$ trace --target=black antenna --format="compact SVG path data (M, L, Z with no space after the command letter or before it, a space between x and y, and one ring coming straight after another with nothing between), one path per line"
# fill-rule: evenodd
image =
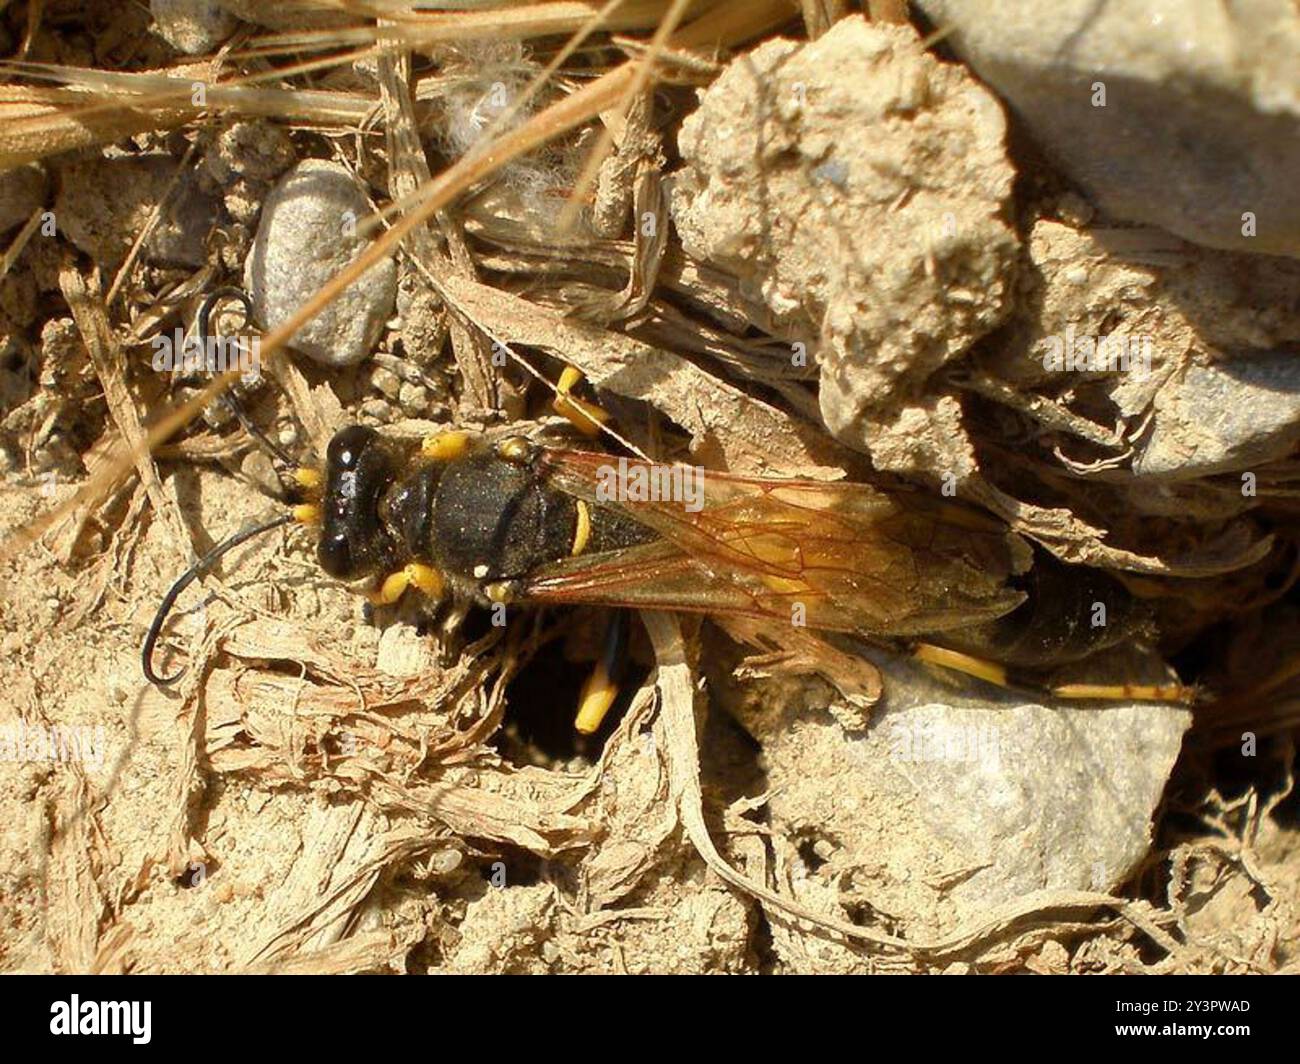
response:
M240 303L244 313L244 325L252 321L252 305L249 296L241 289L231 286L227 286L215 290L206 297L200 306L197 316L197 335L205 360L208 355L208 345L210 334L210 320L217 305L230 298ZM270 454L289 469L297 464L280 446L269 439L261 429L254 424L242 404L230 392L224 392L222 398L246 432Z
M258 524L244 528L212 548L172 585L161 602L146 636L142 649L142 664L145 677L156 686L165 686L173 683L183 674L184 668L169 677L160 677L154 672L152 660L156 644L170 612L180 594L194 581L230 550L257 535L294 521L293 513L286 513Z

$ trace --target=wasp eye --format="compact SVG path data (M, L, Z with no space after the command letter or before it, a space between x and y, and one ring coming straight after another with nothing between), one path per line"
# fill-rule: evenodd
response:
M344 530L321 536L317 546L317 559L322 569L329 575L337 579L346 579L352 577L354 570L353 558L349 536Z
M374 430L363 425L353 425L340 430L332 437L327 450L327 461L329 466L342 471L355 469L360 460L361 455L367 447L379 434Z

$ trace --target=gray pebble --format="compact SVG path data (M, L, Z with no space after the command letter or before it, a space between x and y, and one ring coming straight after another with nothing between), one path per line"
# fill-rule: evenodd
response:
M377 366L371 372L370 381L372 386L390 400L397 400L402 385L398 376L392 371L381 366Z
M369 240L357 232L371 211L368 202L344 166L320 160L307 160L294 167L276 186L263 204L261 219L245 269L245 286L252 298L256 320L271 330L287 320L319 289L358 256ZM390 258L371 268L325 309L295 334L292 345L320 363L338 368L358 364L369 356L394 305L398 271Z

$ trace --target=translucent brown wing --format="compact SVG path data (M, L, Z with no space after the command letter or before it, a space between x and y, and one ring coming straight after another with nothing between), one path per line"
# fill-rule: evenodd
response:
M597 493L620 461L608 455L548 449L542 457L542 475L556 488L600 506L612 505L662 537L646 545L555 562L537 571L524 585L523 596L532 600L660 608L774 618L788 624L797 613L810 628L903 637L938 632L1002 616L1023 601L1023 594L1006 586L1007 579L1028 564L1028 549L1012 532L986 516L913 492L887 493L868 485L797 480L775 480L704 472L701 506L693 513L680 501L630 501L631 492ZM647 463L627 459L623 468L628 486Z

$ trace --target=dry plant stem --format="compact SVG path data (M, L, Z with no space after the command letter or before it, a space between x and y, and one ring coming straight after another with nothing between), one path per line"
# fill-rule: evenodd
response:
M295 333L324 309L369 268L393 253L403 239L458 195L513 160L578 127L619 100L635 80L635 63L625 63L547 108L480 151L463 158L432 181L424 191L422 201L321 289L284 323L263 338L260 349L263 359L269 359L287 345ZM759 0L739 6L723 5L708 12L673 39L674 46L686 48L718 47L743 42L785 21L794 10L789 0ZM66 513L99 497L131 467L133 451L129 446L107 459L102 479L109 487L97 482L87 483L65 504L31 522L0 546L0 561L31 544ZM146 446L151 447L169 438L238 380L238 369L222 374L151 428Z
M572 193L558 222L558 228L563 232L569 230L575 221L580 207L596 181L599 170L614 141L614 129L622 126L633 103L645 92L656 64L658 54L664 48L685 12L690 0L675 0L672 7L656 30L646 55L632 63L632 80L630 86L623 90L613 117L604 124L599 137L575 183Z
M801 13L809 39L814 40L821 36L836 22L848 14L850 5L847 0L801 0ZM877 18L875 11L876 4L872 4L871 18ZM905 0L900 0L903 6L905 15Z
M190 77L149 74L101 74L68 69L65 77L79 84L111 77L113 82L72 89L0 84L0 167L9 168L73 149L110 143L140 133L182 126L207 110L353 128L362 125L374 110L374 100L357 94L253 87L236 82L209 84L210 73L206 69L194 69ZM88 93L107 95L113 102L86 105ZM195 87L204 86L205 100L201 107L192 103ZM333 57L319 66L338 66L341 57ZM120 87L115 87L118 79L130 79ZM61 68L42 67L42 74ZM282 70L276 76L289 76L290 70Z
M410 89L410 54L386 52L379 57L378 71L389 154L389 189L394 200L401 201L415 194L432 176L418 135ZM465 387L459 404L463 414L472 417L497 410L499 404L490 351L482 335L459 315L453 313L450 325L453 353ZM406 244L408 252L417 260L426 276L441 277L454 273L472 281L478 279L460 228L442 211L437 216L446 238L448 256L426 224L414 227Z
M41 223L44 207L38 207L32 213L19 231L10 245L0 259L0 280L4 277L12 267Z
M161 219L163 210L176 190L185 171L196 150L198 141L194 140L187 148L157 202L153 206L145 223L141 228L129 250L126 258L117 272L107 294L104 298L105 307L111 306L136 261L145 242L153 233Z
M61 267L59 279L61 289L87 348L113 418L122 436L133 449L137 458L136 467L155 510L167 523L174 542L184 542L188 539L177 509L164 492L153 465L152 457L145 443L145 434L125 379L125 360L107 315L100 291L98 272L93 272L88 282L68 259Z
M384 13L389 21L378 31L370 27L326 29L302 33L282 33L260 38L269 50L282 51L364 44L375 40L397 43L404 47L420 48L432 45L482 40L514 40L573 33L585 27L599 7L596 3L579 0L556 0L556 2L492 7L485 11ZM670 0L622 0L608 20L607 27L616 31L644 30L660 25Z
M908 21L907 0L866 0L866 5L871 20L905 25ZM840 0L824 0L828 3L838 3Z

